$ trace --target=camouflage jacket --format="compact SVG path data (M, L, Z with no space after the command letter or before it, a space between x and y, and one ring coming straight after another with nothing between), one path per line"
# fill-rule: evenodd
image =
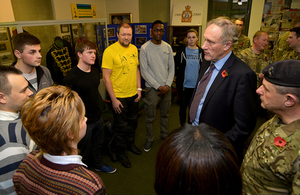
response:
M259 54L255 54L252 49L253 48L248 48L240 52L237 56L238 57L248 65L252 70L258 74L269 64L269 62L268 58L266 54L262 52Z
M286 42L289 36L290 32L289 31L285 33L280 37L279 38L276 44L272 57L272 63L277 61L284 60L284 56L289 52L293 50L293 48L290 48L287 42Z
M236 55L242 51L243 50L250 47L250 39L246 36L242 34L239 38L237 42L235 44L232 49L233 53Z
M300 60L300 52L296 52L295 49L285 55L284 58L285 60L292 59Z
M300 119L288 124L282 124L281 120L276 115L260 127L254 137L247 151L242 164L241 169L243 184L243 194L251 195L262 194L300 194L300 123Z

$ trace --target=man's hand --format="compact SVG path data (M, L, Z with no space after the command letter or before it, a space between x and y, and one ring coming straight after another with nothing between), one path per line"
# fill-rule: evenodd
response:
M158 95L163 95L167 93L170 89L171 88L167 85L163 86L165 87L160 86L158 89L159 90Z
M120 106L123 108L124 107L121 102L117 99L113 100L115 101L112 101L113 108L115 112L119 114L122 113Z
M263 73L259 73L258 77L261 79L265 78L264 77L264 74Z
M138 97L133 101L135 102L139 102L140 99L142 95L141 96L141 91L139 90L137 90Z

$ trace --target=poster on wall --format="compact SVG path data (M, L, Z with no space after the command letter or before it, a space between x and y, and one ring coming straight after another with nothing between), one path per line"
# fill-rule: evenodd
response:
M95 5L87 4L71 4L71 10L73 19L88 18L97 18L96 10L96 6Z
M177 4L173 4L172 13L171 25L174 26L185 26L198 25L202 25L202 19L203 7L201 3L175 3Z

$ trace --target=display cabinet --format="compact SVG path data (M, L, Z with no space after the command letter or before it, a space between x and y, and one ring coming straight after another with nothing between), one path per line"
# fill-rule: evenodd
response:
M14 57L12 49L11 40L12 35L25 31L34 35L41 40L42 56L42 65L46 66L46 57L49 47L53 44L56 37L60 37L64 40L70 43L71 47L74 48L76 43L78 42L79 38L84 37L93 42L97 44L99 52L98 51L99 58L102 58L102 54L105 48L104 45L108 45L108 39L102 37L109 37L104 35L107 34L107 30L97 32L96 29L97 26L103 26L103 29L107 29L107 18L98 18L96 19L88 19L66 20L50 20L28 21L6 22L0 22L0 60L1 64L6 65L10 65L14 61Z
M174 53L186 46L185 40L187 31L190 29L195 29L199 34L199 43L201 43L202 34L202 26L169 26L167 32L168 30L168 42L172 47Z

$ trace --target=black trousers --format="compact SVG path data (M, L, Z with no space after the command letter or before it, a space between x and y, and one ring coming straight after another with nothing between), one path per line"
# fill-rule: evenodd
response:
M122 112L119 114L113 111L114 123L114 132L115 138L114 138L116 149L116 155L121 158L125 156L127 156L127 145L134 144L135 135L135 131L137 127L137 116L139 105L139 103L134 101L138 96L139 95L135 95L135 96L127 98L116 98L122 103L123 107L121 110Z
M189 106L192 96L194 89L195 88L186 88L182 91L178 91L180 103L179 113L180 123L181 125L185 123L186 123L186 117L187 107Z
M79 143L78 146L79 151L80 149L80 155L82 156L82 160L85 164L89 165L93 165L99 167L99 168L103 166L104 165L101 159L101 149L103 144L104 134L103 117L101 116L96 122L92 123L88 123L87 126L86 134L85 135Z

